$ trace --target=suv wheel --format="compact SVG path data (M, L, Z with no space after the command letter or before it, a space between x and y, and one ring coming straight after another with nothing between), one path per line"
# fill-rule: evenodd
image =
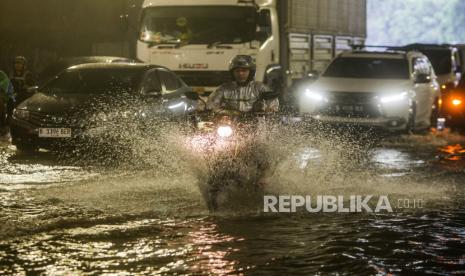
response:
M434 100L432 113L431 114L431 120L430 118L431 123L430 127L432 128L436 128L437 126L437 121L440 116L439 105L439 98L435 98Z
M406 127L406 133L409 134L413 133L413 132L415 129L416 108L416 104L414 103L412 103L410 108L409 113L408 121Z

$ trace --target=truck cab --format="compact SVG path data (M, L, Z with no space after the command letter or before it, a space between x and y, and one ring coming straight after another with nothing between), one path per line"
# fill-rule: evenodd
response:
M139 39L137 45L137 54L139 59L148 63L161 64L176 72L190 86L200 93L211 92L218 86L232 79L228 70L228 63L236 55L250 55L256 60L257 66L256 78L261 82L264 78L266 65L276 63L279 59L279 35L276 33L278 29L275 10L275 1L258 1L258 5L255 1L219 0L214 1L208 0L191 1L171 0L148 0L144 2L140 22Z
M229 62L235 55L249 55L253 57L257 65L255 80L264 82L274 90L280 90L282 100L294 81L298 81L312 71L320 71L339 53L350 48L350 44L362 44L366 35L366 0L345 1L341 4L340 0L325 0L323 5L320 0L198 0L194 1L178 0L144 0L139 27L139 38L137 42L137 58L143 62L163 65L175 72L195 91L201 94L212 92L220 85L232 79L228 69ZM335 9L336 5L342 5L344 9Z

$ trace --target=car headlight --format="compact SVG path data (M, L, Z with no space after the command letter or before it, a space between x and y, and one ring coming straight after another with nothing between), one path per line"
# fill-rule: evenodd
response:
M383 96L380 98L380 102L384 104L395 103L403 101L406 99L407 99L407 92L404 92L400 93L391 95Z
M29 119L30 115L30 111L22 109L16 109L14 112L14 116L19 119L25 120Z
M220 126L217 130L218 135L222 138L226 138L231 136L233 134L233 130L231 126Z
M309 90L311 89L306 89L305 92L305 97L313 101L318 102L328 102L327 98L325 97L323 93L315 91Z

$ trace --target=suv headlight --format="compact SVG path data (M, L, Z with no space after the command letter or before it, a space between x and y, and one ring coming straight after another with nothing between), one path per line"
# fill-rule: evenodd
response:
M404 92L400 93L391 95L383 96L380 98L380 102L384 104L397 103L405 100L406 98L407 100L407 92Z
M16 118L20 119L25 120L29 119L30 115L30 111L22 109L15 109L14 113L13 114Z
M306 89L304 94L306 98L315 102L319 102L317 103L324 102L328 102L327 98L325 97L323 93L317 91L309 90L311 89Z

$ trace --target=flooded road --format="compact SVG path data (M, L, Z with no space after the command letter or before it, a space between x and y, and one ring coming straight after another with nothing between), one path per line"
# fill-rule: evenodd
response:
M465 136L446 132L383 139L374 145L366 146L351 142L343 143L336 137L317 138L292 137L288 151L284 150L280 141L272 141L271 152L280 150L279 161L272 175L268 177L265 192L271 195L387 195L392 204L393 212L367 213L309 213L305 211L293 213L262 213L263 201L250 208L238 208L243 202L236 202L237 207L210 213L200 190L204 181L205 166L200 159L164 152L143 166L99 166L65 161L46 151L35 155L19 154L6 140L0 143L0 274L42 273L59 275L78 274L90 275L107 274L216 275L235 274L274 275L346 272L352 274L400 274L425 273L438 274L465 274Z

